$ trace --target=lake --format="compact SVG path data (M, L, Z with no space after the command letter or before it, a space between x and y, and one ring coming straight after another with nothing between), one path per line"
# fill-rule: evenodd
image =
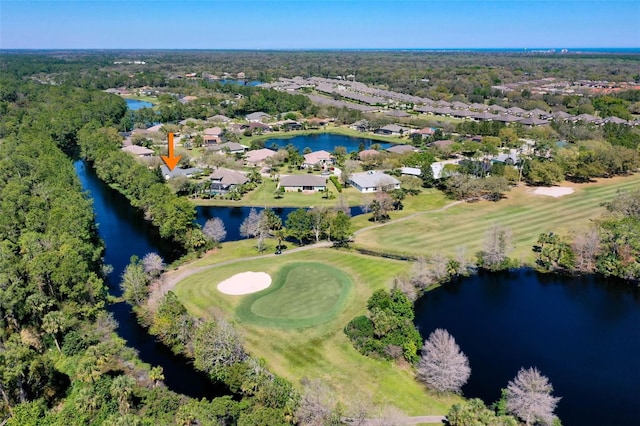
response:
M572 278L538 274L530 270L519 270L513 272L494 274L485 273L448 284L426 294L415 303L416 323L425 339L436 328L448 329L469 359L472 372L470 380L463 390L465 397L479 397L489 404L500 398L500 392L522 367L536 367L548 377L554 388L554 395L561 397L556 413L565 425L638 425L640 417L638 394L640 387L640 370L636 364L640 350L640 290L627 284L613 283L594 276Z
M329 133L320 133L322 134L302 135L289 138L273 138L265 141L265 147L274 149L286 147L289 143L293 145L302 153L307 147L314 151L324 150L330 152L334 151L335 147L340 146L344 146L348 152L358 151L361 144L364 146L364 149L370 149L371 145L378 144L383 150L393 145L393 144L378 141L366 138L353 137Z
M127 105L128 109L133 111L138 110L144 108L149 108L153 107L153 104L149 102L136 99L126 98L124 98Z

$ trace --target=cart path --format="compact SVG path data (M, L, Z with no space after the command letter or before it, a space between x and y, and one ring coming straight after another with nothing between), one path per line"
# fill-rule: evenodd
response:
M148 303L150 308L154 307L163 295L175 288L177 283L191 276L210 269L236 263L276 256L274 252L255 256L233 259L227 261L196 267L191 267L191 264L182 265L175 270L164 273L158 281L151 285ZM354 237L363 232L410 219L421 214L442 212L456 205L463 203L465 201L455 201L438 209L427 211L421 211L413 213L407 216L368 226L358 230L353 233ZM280 256L318 248L332 247L333 243L329 241L324 241L317 243L286 250L281 253Z

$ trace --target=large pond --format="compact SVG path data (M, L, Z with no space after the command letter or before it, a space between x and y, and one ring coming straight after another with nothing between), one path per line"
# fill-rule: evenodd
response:
M346 148L347 152L359 151L359 148L366 149L370 149L372 145L377 144L383 149L390 147L392 144L378 141L366 138L353 137L329 133L320 133L322 134L304 135L297 136L290 138L273 138L265 141L265 147L270 148L283 148L290 144L296 147L302 153L305 148L309 148L313 151L323 150L331 152L338 146L342 146Z
M478 275L449 284L428 293L416 302L416 323L425 339L436 327L449 330L469 359L473 374L462 392L468 397L479 397L489 404L500 398L500 392L522 367L537 367L553 384L555 395L562 397L556 412L565 425L640 425L640 369L637 364L640 347L640 291L626 284L609 283L598 277L568 278L538 274L528 269L506 273Z
M149 102L136 99L125 98L125 101L127 104L128 109L133 111L138 110L144 108L150 108L154 105L153 104Z

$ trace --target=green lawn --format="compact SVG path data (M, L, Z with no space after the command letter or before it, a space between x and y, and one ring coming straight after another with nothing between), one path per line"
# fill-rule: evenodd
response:
M457 397L442 397L429 394L414 378L411 368L366 357L357 352L343 332L344 327L353 317L366 313L366 302L374 290L391 287L393 277L407 270L409 265L404 262L369 257L350 252L331 249L312 250L219 266L192 276L179 283L174 290L191 314L203 318L211 318L221 312L233 321L244 337L246 348L255 356L264 358L271 370L298 385L303 377L322 379L332 388L342 403L348 406L355 404L354 397L368 399L377 404L393 404L410 415L444 414ZM316 310L320 305L337 307L321 322L309 327L284 328L245 319L245 302L262 315L275 315L278 309L290 316L302 316L292 304L296 296L294 288L276 287L283 297L282 308L276 306L278 300L266 298L259 307L247 301L257 295L237 296L224 295L216 290L217 284L237 273L247 271L265 271L275 278L280 271L287 271L288 266L297 273L304 273L304 269L296 270L302 265L310 264L317 269L317 264L326 265L332 280L341 280L340 275L348 276L353 286L350 291L341 291L344 301L326 303L310 300L315 290L299 295L301 303ZM335 287L317 292L335 297ZM301 277L291 276L291 283L300 281ZM302 278L316 281L307 273ZM269 294L263 292L257 300ZM287 278L282 284L289 283Z
M256 323L260 325L293 329L314 326L335 318L343 308L353 286L350 277L343 272L331 266L314 262L286 264L276 273L270 287L262 291L245 297L236 311L237 316L243 321Z
M589 225L590 221L599 217L604 211L602 203L612 199L618 190L637 188L640 183L640 175L630 177L602 180L598 183L577 185L565 184L575 189L575 193L557 198L532 194L532 189L525 186L519 187L506 194L507 198L498 202L490 202L486 201L460 204L442 212L421 214L404 221L365 231L358 235L356 241L357 246L382 252L409 255L427 256L437 253L450 256L455 255L459 247L465 247L467 257L471 257L481 248L485 233L493 224L500 224L511 229L515 238L516 248L511 256L524 262L530 262L533 258L532 247L541 232L554 232L563 236Z

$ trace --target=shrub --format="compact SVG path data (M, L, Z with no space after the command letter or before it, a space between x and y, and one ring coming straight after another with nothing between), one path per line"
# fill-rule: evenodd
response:
M333 175L329 178L331 181L335 186L337 191L340 193L342 192L342 185L339 181L337 177L338 176Z

